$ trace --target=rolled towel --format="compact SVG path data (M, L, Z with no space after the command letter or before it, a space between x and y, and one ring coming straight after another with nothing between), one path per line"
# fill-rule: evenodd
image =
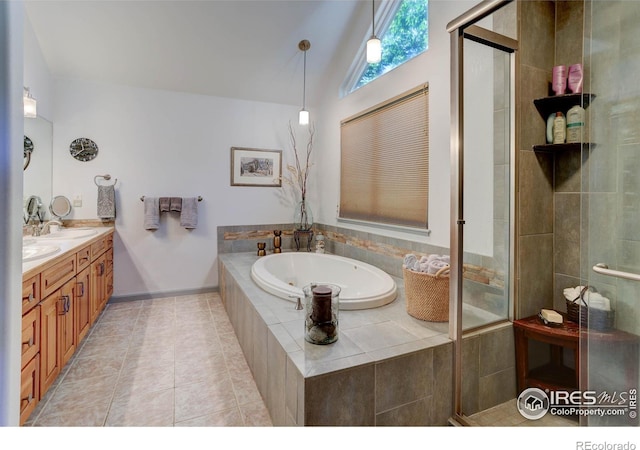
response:
M431 274L435 274L439 271L444 268L449 267L449 264L443 261L439 260L434 260L428 263L428 268L427 273Z
M180 217L180 225L187 229L196 229L198 220L197 210L197 206L198 200L194 197L188 197L182 199L182 209Z
M152 197L144 196L144 228L147 230L155 230L159 228L159 217L160 212L159 207L159 199L156 197Z
M448 255L442 255L440 259L442 261L447 262L445 263L450 264L450 256Z
M159 200L159 210L161 213L164 212L169 212L170 208L170 198L168 197L160 197Z
M413 269L414 267L416 262L418 261L416 256L413 254L406 254L403 260L403 265L408 269L414 270Z
M421 264L425 263L429 261L429 257L427 256L422 256L419 261L420 261Z

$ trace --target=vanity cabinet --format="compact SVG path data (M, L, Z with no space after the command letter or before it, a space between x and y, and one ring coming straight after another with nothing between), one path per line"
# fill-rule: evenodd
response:
M105 306L113 290L113 231L76 250L65 253L44 265L41 271L30 270L23 279L22 300L22 361L21 384L20 426L26 422L40 400L45 395L70 359Z

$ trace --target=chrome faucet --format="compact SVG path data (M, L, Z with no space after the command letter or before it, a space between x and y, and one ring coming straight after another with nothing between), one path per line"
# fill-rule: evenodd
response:
M50 225L53 224L62 227L63 225L60 221L54 220L49 220L49 221L45 223L42 227L40 231L40 234L45 234L50 233Z

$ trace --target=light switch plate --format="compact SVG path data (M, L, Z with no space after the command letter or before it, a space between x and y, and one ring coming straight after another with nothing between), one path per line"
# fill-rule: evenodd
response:
M82 198L81 194L75 194L73 198L73 206L76 207L81 207L82 205Z

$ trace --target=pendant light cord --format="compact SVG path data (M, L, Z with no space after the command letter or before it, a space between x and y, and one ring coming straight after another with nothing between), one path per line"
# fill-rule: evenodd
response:
M304 53L304 57L303 62L304 60L303 67L303 110L305 109L306 101L306 55L307 51L305 49Z
M372 36L376 37L375 36L375 0L372 0Z

